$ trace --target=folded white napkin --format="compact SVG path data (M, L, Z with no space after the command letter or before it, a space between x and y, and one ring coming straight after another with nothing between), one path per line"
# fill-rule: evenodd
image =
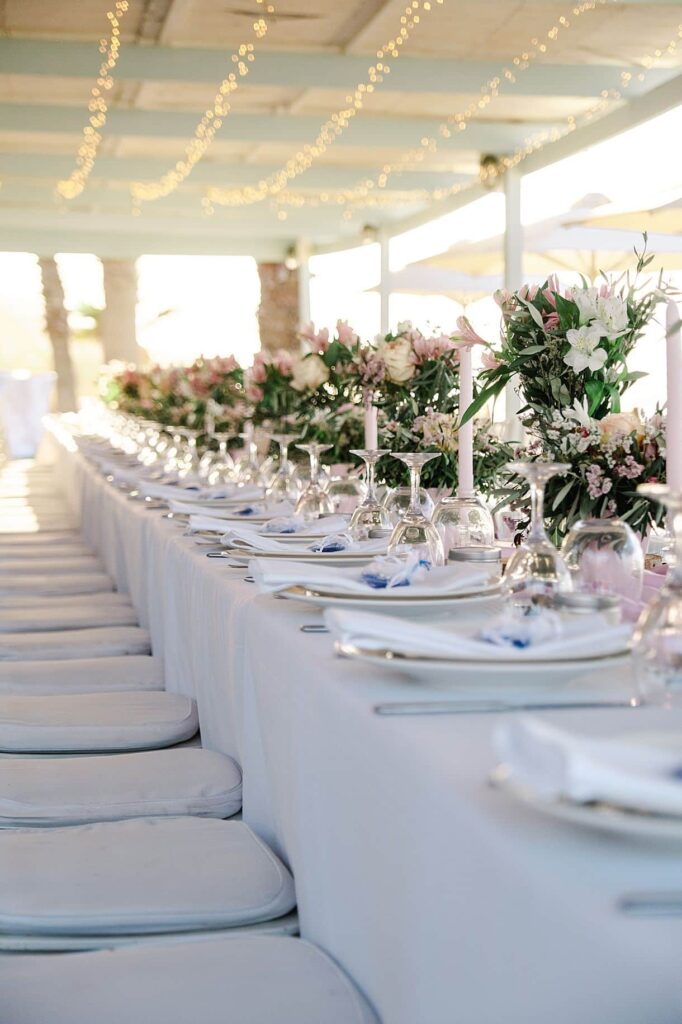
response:
M561 638L543 641L522 649L485 642L475 636L482 626L458 629L448 622L431 625L421 622L409 622L391 617L340 609L326 612L327 624L336 638L364 649L389 649L425 657L500 662L582 658L624 651L631 632L631 626L610 626L603 620L595 621L589 626L581 622L579 632L573 629ZM412 593L422 592L421 586L415 585ZM470 585L458 589L472 589ZM474 571L465 567L467 573Z
M416 582L407 587L399 587L377 591L361 579L363 567L329 567L307 562L282 562L265 559L251 561L249 568L262 592L275 592L297 585L338 593L367 595L372 593L398 600L416 596L438 595L474 589L489 582L490 575L488 570L451 565L432 569L426 581ZM380 538L375 541L361 542L368 544L383 543Z
M284 541L274 536L258 532L246 525L236 524L229 527L221 538L221 543L227 547L240 547L252 549L256 552L264 552L283 553L295 558L298 552L312 551L314 545L320 545L328 533L323 534L321 538L314 540L306 538L295 541ZM379 538L367 541L352 541L344 535L333 535L329 538L337 536L341 545L341 537L346 537L345 546L336 549L370 556L385 550L386 543L385 539Z
M233 515L236 509L254 502L262 502L263 496L263 489L255 486L247 486L243 488L218 492L211 498L194 500L191 491L187 497L182 491L175 498L167 499L171 511L181 514L205 514L220 517Z
M264 524L250 524L250 529L266 535L274 536L281 535L291 536L302 533L312 537L324 537L330 534L342 532L347 529L349 517L341 515L323 517L316 520L307 520L300 516L289 515L291 516L276 516ZM249 524L244 523L242 529L249 529Z
M219 499L230 498L236 495L240 497L239 493L231 489L232 485L217 485L213 487L205 487L183 481L173 484L156 482L149 480L140 480L138 485L141 492L146 496L157 498L168 501L173 500L185 501L193 504L205 502L211 499ZM262 490L258 490L258 497L262 496Z
M523 785L531 788L543 799L552 800L563 797L578 802L600 801L656 813L682 815L682 734L666 736L671 742L665 745L637 743L626 735L613 739L597 739L573 735L533 718L511 719L498 727L495 737L495 749L511 772L511 777Z
M188 524L189 532L209 531L222 533L231 528L232 524L242 529L242 517L236 518L241 505L235 508L211 510L210 515L198 514L190 514ZM258 517L259 522L253 522L248 514L243 517L244 526L248 525L252 528L264 525L261 516L267 513L260 511L251 514ZM281 505L273 507L273 514L281 515ZM259 506L245 506L257 508Z

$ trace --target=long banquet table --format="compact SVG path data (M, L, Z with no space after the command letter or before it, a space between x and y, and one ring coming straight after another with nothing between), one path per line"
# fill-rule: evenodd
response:
M375 702L444 695L395 674L335 658L329 636L300 633L300 624L320 620L312 608L258 594L243 572L210 558L175 524L108 483L55 427L56 475L81 521L84 536L99 551L121 590L128 591L164 662L168 689L193 695L198 703L203 745L236 756L244 768L244 818L294 869L302 935L330 952L363 989L386 1024L678 1024L682 1019L682 917L635 919L617 912L621 895L650 889L682 891L682 849L571 827L527 809L487 784L494 757L491 739L500 715L386 719L372 713ZM679 715L654 709L546 712L545 719L594 734L682 725Z

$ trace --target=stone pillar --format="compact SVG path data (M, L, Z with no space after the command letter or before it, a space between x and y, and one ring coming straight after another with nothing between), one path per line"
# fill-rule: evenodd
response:
M45 306L46 329L52 346L54 366L57 376L57 405L60 412L75 411L78 407L76 389L75 373L70 351L71 336L64 301L64 290L54 257L39 257L39 262Z
M261 299L258 311L258 317L261 345L262 349L272 351L279 349L298 351L300 346L298 337L299 319L298 270L288 270L284 263L258 263L258 269L261 287Z
M100 327L105 361L118 360L128 363L140 364L144 362L146 357L144 351L138 347L136 332L137 272L134 260L102 259L105 307L102 313Z

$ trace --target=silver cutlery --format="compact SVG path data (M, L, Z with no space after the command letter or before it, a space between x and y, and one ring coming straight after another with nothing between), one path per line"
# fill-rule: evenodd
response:
M643 917L653 917L682 916L682 891L652 891L627 894L617 901L617 907L619 911L630 916Z
M458 700L402 702L393 702L377 704L373 709L375 714L385 716L480 714L526 711L578 710L598 708L629 708L641 706L636 702L631 700L575 701L559 702L545 702L537 701L516 703L511 701L489 699L471 700L463 699Z
M318 634L325 634L329 633L329 629L323 624L304 624L299 627L301 633Z

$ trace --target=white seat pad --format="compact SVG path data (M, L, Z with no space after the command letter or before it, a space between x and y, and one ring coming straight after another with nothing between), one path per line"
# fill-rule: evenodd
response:
M104 752L120 750L142 750L168 746L188 739L198 731L198 720L195 702L187 696L161 691L108 693L49 696L14 696L0 697L0 750L13 753Z
M298 938L236 936L208 937L198 941L54 957L45 955L0 960L0 983L7 1020L14 1024L176 1024L378 1024L378 1019L341 969L318 948Z
M14 552L9 552L6 556L0 559L0 576L33 575L59 575L75 573L82 574L103 571L102 563L95 555L86 554L64 557L59 557L52 555L39 559L27 559L16 557Z
M59 595L64 594L87 594L114 590L113 580L104 572L93 572L54 575L30 574L17 574L13 576L0 578L0 595L27 594Z
M226 818L238 812L241 806L241 771L233 758L218 752L190 747L90 757L0 760L0 827L77 825L89 822L118 820L142 816L191 815L206 817Z
M24 632L0 633L0 660L54 660L88 658L133 654L149 654L151 649L150 637L147 631L135 626L109 626L84 629L68 629L61 631L28 633Z
M0 607L0 633L19 632L46 632L62 630L87 629L94 627L119 626L132 626L137 624L138 618L135 609L129 604L120 603L113 605L90 605L85 597L81 597L81 604L62 606L52 599L50 604L36 605L32 607L8 609Z
M11 695L50 695L96 693L143 690L162 690L164 686L163 664L161 658L134 655L91 659L24 661L0 662L0 696Z
M0 932L15 935L129 935L237 927L277 918L289 912L295 903L293 878L279 860L244 823L192 817L158 818L153 817L51 829L17 829L0 832Z

